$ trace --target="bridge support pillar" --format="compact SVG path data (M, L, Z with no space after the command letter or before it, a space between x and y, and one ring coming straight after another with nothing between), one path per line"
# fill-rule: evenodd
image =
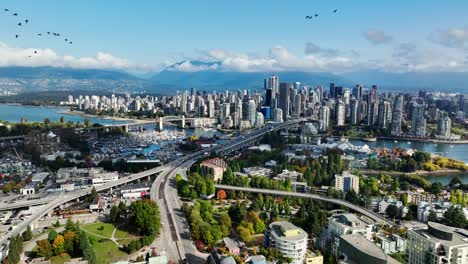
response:
M161 116L158 123L159 123L159 131L163 131L163 121Z
M185 126L185 116L182 116L181 128L182 127L184 130Z
M128 125L124 125L123 128L124 132L127 133L128 133Z

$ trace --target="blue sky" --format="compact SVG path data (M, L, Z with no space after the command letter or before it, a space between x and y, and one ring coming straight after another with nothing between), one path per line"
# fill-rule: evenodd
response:
M408 66L413 70L444 70L449 64L455 70L463 70L468 36L466 13L468 1L407 1L249 1L245 0L229 1L210 0L194 1L116 1L106 0L100 1L82 0L78 1L44 0L39 1L3 0L0 6L19 13L19 19L1 10L0 17L0 38L5 50L1 54L16 53L7 61L0 61L0 65L59 65L85 67L87 62L91 60L90 67L103 67L148 70L157 70L174 62L186 59L223 60L225 69L244 70L282 69L319 70L349 70L353 68L377 67L392 70L401 70ZM73 41L74 45L67 45L63 40L35 36L48 30L62 33ZM22 59L29 51L40 49L41 55L26 62ZM21 28L15 25L22 18L28 18L31 22ZM317 19L305 20L305 15L320 14ZM304 54L307 43L311 43L308 55ZM187 65L186 70L198 70L192 65ZM334 8L340 10L335 14L331 13ZM21 38L13 38L18 31ZM217 51L217 56L211 55L213 50Z

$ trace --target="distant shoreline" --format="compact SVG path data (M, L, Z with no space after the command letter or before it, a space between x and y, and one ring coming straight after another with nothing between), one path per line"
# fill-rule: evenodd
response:
M413 172L407 172L387 171L375 170L367 169L363 169L359 171L363 174L372 175L388 174L386 175L394 176L398 177L399 176L418 175L423 177L430 176L442 176L461 175L468 175L468 171L459 170L455 169L443 169L436 171L424 171L420 170Z
M366 141L364 137L354 136L350 136L348 137L344 136L344 138L356 140L360 140L364 142L377 142L379 140L393 140L405 142L406 141L418 142L429 143L451 144L468 144L468 140L463 140L453 141L447 140L431 139L413 138L395 137L379 136L375 137L377 141ZM338 138L342 138L342 136L328 136L324 135L325 137Z
M105 115L102 116L98 115L94 115L85 113L81 111L63 110L65 111L60 111L59 113L67 115L71 115L85 117L97 118L106 120L121 121L128 121L131 123L144 123L147 121L143 120L135 119L128 118L116 117Z

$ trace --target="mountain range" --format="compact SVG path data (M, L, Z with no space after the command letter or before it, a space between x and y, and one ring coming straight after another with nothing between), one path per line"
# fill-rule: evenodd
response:
M429 91L468 92L468 73L456 72L412 72L398 73L375 70L359 71L343 73L289 71L285 72L240 72L216 70L216 62L207 63L203 62L190 62L196 66L205 65L206 70L193 72L187 71L179 71L178 67L184 62L181 62L170 66L160 72L151 74L145 74L145 78L121 71L97 69L81 69L46 67L0 67L0 90L15 92L52 91L70 91L77 90L125 92L148 92L162 94L174 94L176 90L182 90L194 87L200 90L211 90L261 89L263 85L263 79L274 74L279 75L280 81L289 82L297 81L311 86L322 85L327 88L330 82L347 87L351 87L358 83L367 86L377 84L382 90L402 91L406 92L410 89L425 89Z

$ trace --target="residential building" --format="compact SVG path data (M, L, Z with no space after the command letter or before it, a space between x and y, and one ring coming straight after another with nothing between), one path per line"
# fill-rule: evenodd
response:
M408 264L443 264L447 263L460 264L468 263L468 237L465 230L460 230L444 225L429 221L427 230L426 228L409 229L408 234L408 245L407 243Z
M343 173L341 174L336 174L335 177L335 189L346 193L347 192L353 190L357 193L359 193L359 176L353 175L348 171L343 171Z
M283 113L283 120L286 120L288 116L289 118L290 112L290 87L290 83L280 83L279 102L279 108L282 109Z
M340 264L394 264L401 263L387 255L375 244L361 235L362 234L348 234L340 236L339 250Z
M214 159L209 159L201 162L200 167L205 170L206 173L209 174L213 175L213 180L216 182L221 181L223 177L223 173L224 173L227 167L227 163L222 159L220 158L212 158Z
M328 251L334 256L338 256L338 250L341 236L347 234L354 234L358 233L363 235L366 239L371 240L372 234L373 223L369 221L365 221L357 217L356 215L348 213L342 214L335 214L330 217L327 228L323 229L317 242L317 245L324 251Z
M424 115L425 109L425 108L424 104L419 104L415 102L413 102L412 107L412 121L411 126L412 130L412 134L417 137L425 137L426 133L426 119Z
M277 249L284 257L291 258L293 264L302 264L304 263L307 251L308 239L308 234L302 229L296 226L289 222L283 221L278 221L270 224L268 229L265 235L265 242L266 246L272 247Z
M306 258L304 263L307 264L323 264L323 256L320 254L309 250L306 254Z

